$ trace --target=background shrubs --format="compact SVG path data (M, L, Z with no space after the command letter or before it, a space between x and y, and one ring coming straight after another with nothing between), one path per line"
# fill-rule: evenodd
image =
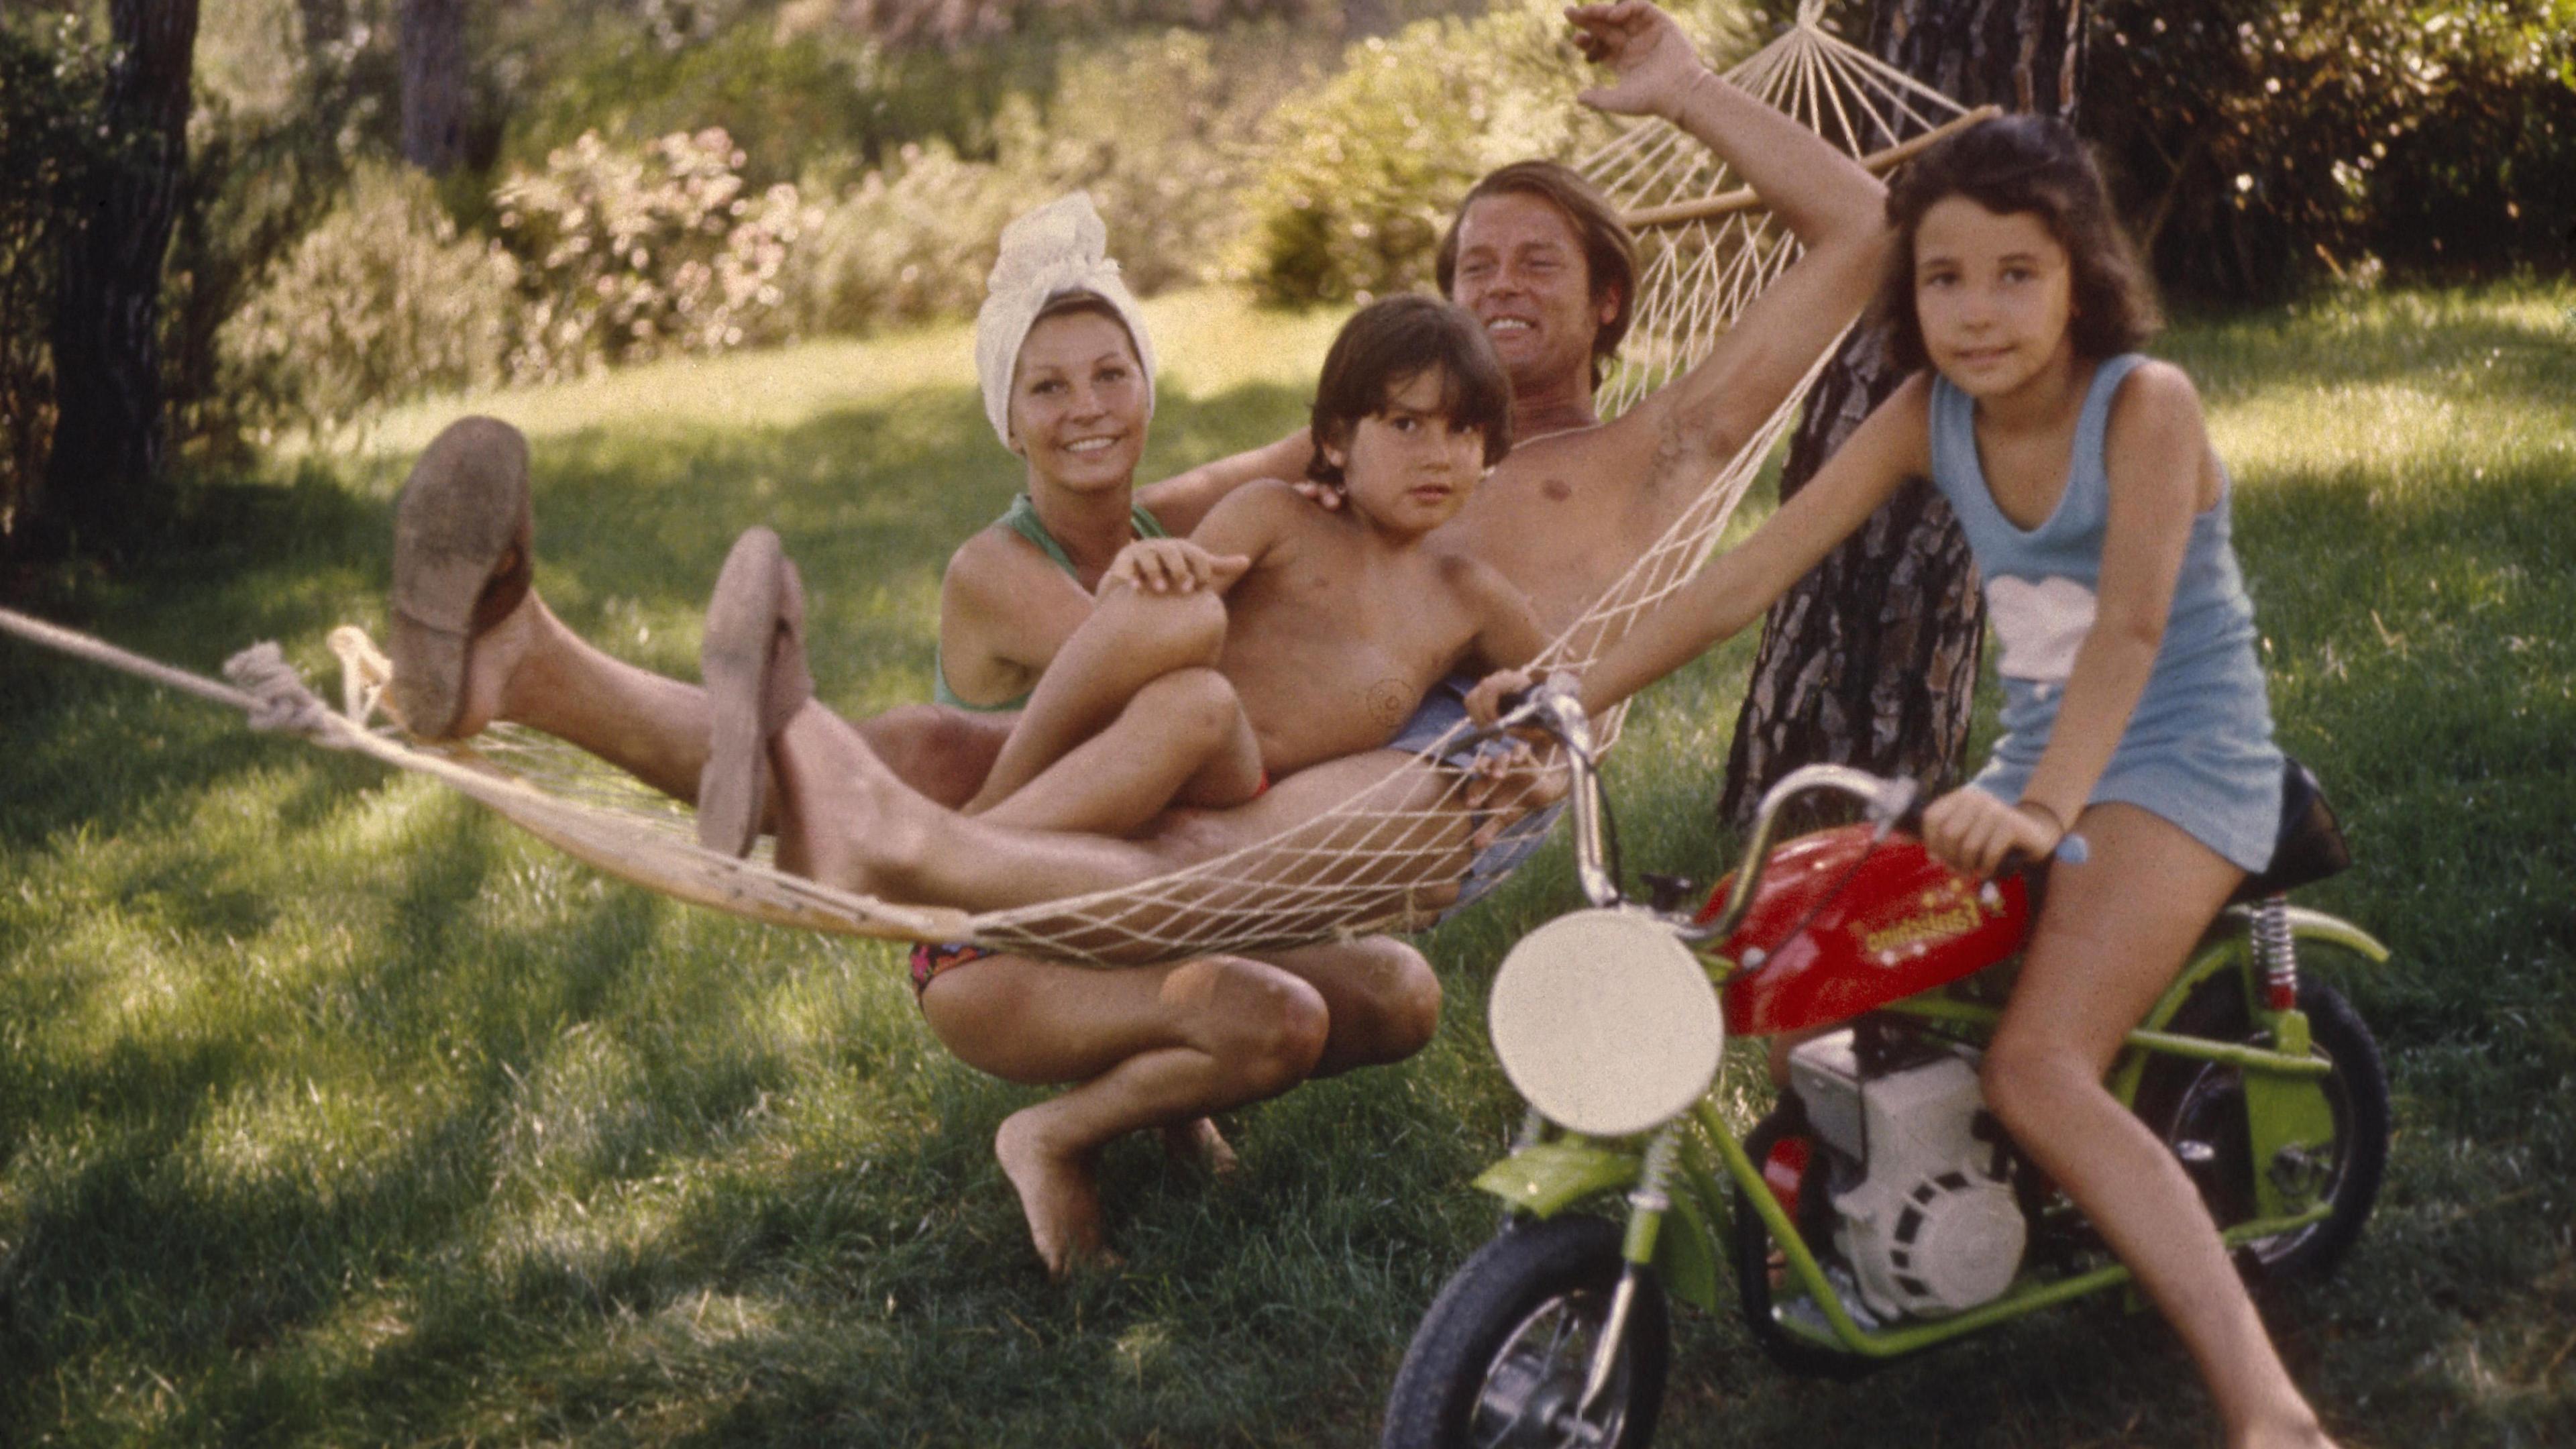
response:
M839 165L877 149L883 138L870 123L877 101L854 65L810 35L779 42L765 26L741 25L699 43L670 47L625 27L604 28L511 113L498 158L503 171L540 171L551 154L594 132L611 145L642 146L675 131L725 130L745 153L745 170L758 182L795 179L809 170Z
M2564 269L2576 242L2576 0L2444 0L2406 7L2379 0L2314 0L2289 8L2264 0L2202 0L2183 8L2155 0L2115 0L2097 12L2083 99L2084 124L2115 164L2126 210L2168 288L2229 303L2276 299L2322 277L2368 282L2389 266L2406 273L2489 274L2527 265Z
M563 376L642 357L847 333L972 313L1002 223L1066 189L1090 189L1139 292L1228 279L1279 305L1337 304L1428 283L1433 243L1459 190L1492 165L1523 155L1579 156L1612 126L1567 104L1585 79L1548 0L1389 0L1368 7L1285 0L983 0L971 5L786 3L782 0L575 0L540 8L474 0L481 56L470 166L427 192L357 163L390 158L397 80L394 0L239 0L211 20L188 195L173 259L165 350L181 429L201 439L350 422L423 391ZM2576 0L2323 0L2288 11L2259 0L2109 1L2095 8L2084 106L2169 288L2225 301L2273 297L2323 277L2564 267L2576 230ZM0 469L42 456L46 255L35 178L78 163L76 134L27 128L30 108L78 113L96 82L76 69L7 86L9 162L7 240L0 245ZM1787 17L1783 0L1697 0L1675 8L1721 65ZM79 28L8 18L13 53L79 42ZM1351 28L1427 16L1384 36L1351 39Z
M246 424L264 439L288 427L323 434L366 420L385 405L428 392L492 387L500 383L516 336L520 265L498 244L463 234L437 201L431 181L415 172L381 165L360 167L347 199L298 242L224 329L222 357L226 388L238 401Z
M1001 228L1012 216L1071 189L1089 190L1108 224L1110 249L1132 287L1145 294L1209 279L1220 270L1239 225L1240 198L1264 111L1321 71L1319 50L1302 63L1282 32L1223 44L1201 33L1173 30L1083 49L1061 58L1057 90L1043 107L1025 95L1008 98L991 121L992 158L973 160L947 139L909 143L823 208L811 242L791 263L798 327L806 333L861 333L890 324L969 314L979 305ZM1268 68L1245 62L1245 51L1257 47L1272 58Z
M1560 7L1531 0L1506 0L1478 19L1438 18L1353 47L1339 76L1285 99L1260 128L1260 165L1242 203L1247 232L1233 272L1266 300L1287 306L1350 301L1430 285L1436 241L1457 198L1482 174L1509 160L1543 156L1569 161L1615 132L1614 124L1572 104L1589 79L1564 34ZM1739 6L1707 1L1671 6L1697 34L1702 53L1722 68L1750 31Z

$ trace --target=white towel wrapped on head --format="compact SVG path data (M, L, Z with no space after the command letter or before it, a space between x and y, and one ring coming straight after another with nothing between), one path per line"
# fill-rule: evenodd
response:
M988 279L988 296L979 311L975 344L976 365L988 418L1007 447L1010 443L1009 404L1011 385L1020 348L1039 313L1052 300L1067 293L1088 293L1107 303L1124 323L1138 356L1145 385L1148 418L1153 408L1154 352L1138 303L1122 282L1118 264L1106 255L1106 227L1086 192L1075 191L1015 219L1002 231L999 255Z

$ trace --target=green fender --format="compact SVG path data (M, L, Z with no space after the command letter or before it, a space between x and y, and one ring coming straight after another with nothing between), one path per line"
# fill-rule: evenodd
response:
M2244 971L2247 909L2238 906L2225 912L2188 961L2185 968L2150 1010L2140 1026L2146 1032L2163 1032L2195 989L2224 971ZM2294 941L2317 941L2342 947L2378 965L2391 960L2390 950L2369 933L2335 916L2292 905L2287 912ZM2114 1067L2107 1085L2122 1103L2133 1103L2147 1054L2132 1050ZM2305 1021L2300 1017L2283 1035L2295 1039L2296 1055L2305 1053ZM2249 1001L2249 1011L2259 1005Z
M1497 1197L1513 1210L1547 1220L1574 1205L1605 1193L1635 1188L1643 1169L1641 1153L1578 1138L1568 1138L1527 1146L1486 1169L1472 1185ZM1671 1217L1655 1235L1654 1269L1667 1291L1708 1311L1717 1308L1719 1276L1716 1229L1693 1194L1686 1190L1672 1194Z
M2323 1092L2323 1076L2254 1066L2243 1075L2251 1153L2257 1162L2272 1162L2286 1151L2330 1142L2334 1129L2331 1107ZM2170 1023L2193 990L2225 971L2243 974L2249 991L2255 986L2247 967L2246 910L2228 910L2182 973L2150 1012L2144 1028L2159 1032ZM2293 906L2287 910L2294 941L2318 941L2343 947L2378 965L2392 956L2385 945L2358 927L2327 914ZM2304 1060L2310 1050L2307 1018L2299 1011L2272 1012L2249 1000L2251 1019L2271 1024L2273 1054ZM2257 1172L2253 1183L2258 1215L2268 1218L2289 1216L2313 1207L2312 1194L2284 1187L2271 1172ZM2148 1059L2145 1052L2131 1052L2112 1074L2111 1088L2123 1103L2133 1103Z
M1635 1186L1642 1169L1642 1155L1577 1137L1528 1145L1490 1167L1474 1180L1473 1186L1499 1197L1511 1209L1547 1220L1577 1202L1603 1192Z

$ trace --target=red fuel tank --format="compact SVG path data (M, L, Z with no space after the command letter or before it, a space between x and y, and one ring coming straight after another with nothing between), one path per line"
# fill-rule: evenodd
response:
M1829 1025L1972 974L2013 954L2023 943L2029 920L2028 884L2016 874L1997 880L1988 888L1938 862L1912 837L1892 836L1873 844L1871 826L1855 825L1797 837L1773 850L1744 920L1720 949L1734 961L1762 951L1762 965L1733 979L1723 990L1724 1021L1730 1034L1761 1035ZM1732 886L1732 878L1720 882L1699 917L1703 922L1717 914Z

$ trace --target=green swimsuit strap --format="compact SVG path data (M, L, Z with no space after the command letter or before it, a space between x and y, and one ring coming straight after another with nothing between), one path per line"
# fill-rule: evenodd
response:
M1045 528L1037 514L1032 497L1025 492L1016 496L1000 520L1040 549L1069 576L1076 576L1076 569L1063 547ZM1153 515L1141 506L1131 505L1131 528L1138 539L1158 539L1170 536Z
M1067 552L1040 521L1029 493L1017 494L999 521L1035 545L1069 577L1079 576ZM996 713L1022 709L1030 696L1027 692L1009 701L988 705L971 704L956 696L945 679L944 665L934 665L934 698L937 703L973 712ZM1131 526L1137 538L1165 538L1170 536L1153 514L1142 507L1131 505Z

